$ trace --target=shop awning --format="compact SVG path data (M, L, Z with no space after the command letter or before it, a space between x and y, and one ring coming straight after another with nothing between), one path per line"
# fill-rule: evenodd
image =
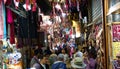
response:
M109 10L107 15L109 15L115 12L120 10L120 2L118 2L118 3L111 7Z

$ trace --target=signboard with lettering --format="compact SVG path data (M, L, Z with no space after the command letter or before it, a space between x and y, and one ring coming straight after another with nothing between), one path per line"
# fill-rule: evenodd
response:
M113 42L117 42L120 41L120 25L116 24L117 25L113 25L112 28L113 40Z

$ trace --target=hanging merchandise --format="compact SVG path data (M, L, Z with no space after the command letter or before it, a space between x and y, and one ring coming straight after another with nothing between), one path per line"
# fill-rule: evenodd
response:
M13 14L11 10L8 8L7 8L6 12L7 10L7 23L10 24L14 22L13 18Z
M114 42L119 42L120 40L120 25L116 24L117 25L113 25L112 28L113 41Z
M13 16L14 18L12 10L8 8L7 8L6 12L7 10L6 14L7 12L7 23L10 24L10 42L11 44L15 43L14 36L13 32L14 34L14 20ZM6 4L6 5L10 5L12 1L10 0L8 0Z
M14 28L14 23L12 24L10 24L10 43L13 44L15 43L15 39Z
M0 4L0 39L4 38L3 37L3 16L2 5L2 1Z
M19 2L19 0L14 0L15 8L17 9L19 5L20 0Z
M6 25L6 12L5 7L4 0L1 1L3 1L2 5L3 3L3 14L4 26L4 37L2 38L6 39L7 38L7 34Z
M0 2L0 39L2 39L6 38L6 15L5 12L6 14L5 10L5 6L3 0Z
M16 49L16 44L12 44L9 42L9 38L8 40L0 40L2 41L2 45L0 44L2 50L0 52L2 51L2 53L0 53L1 57L0 55L0 59L2 56L2 61L1 59L3 69L22 69L22 62L21 58L22 56L20 52L19 53L19 49ZM2 69L1 66L0 68ZM1 54L2 54L2 55L1 56ZM1 64L0 63L0 65L1 65Z
M120 47L118 46L120 46L120 42L112 42L113 47L112 45L113 50L112 48L113 59L116 59L116 56L119 51L120 51Z
M70 9L72 13L77 13L78 12L77 9L77 4L76 0L71 0L71 5Z
M31 6L29 2L29 0L25 0L25 4L23 6L26 11L27 11L31 10Z
M33 2L32 11L36 11L37 7L37 5L36 0L33 0Z
M15 0L13 3L13 0L7 0L6 5L7 9L8 8L15 13L20 16L26 18L27 14L26 16L26 12L22 6L22 4L20 2L17 6ZM18 6L17 8L15 7Z

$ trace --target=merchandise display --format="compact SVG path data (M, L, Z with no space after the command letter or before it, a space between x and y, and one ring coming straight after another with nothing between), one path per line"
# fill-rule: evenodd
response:
M117 53L120 51L120 42L111 42L113 43L112 48L113 55L113 59L117 59L116 58Z
M16 45L14 44L10 44L9 40L1 40L2 45L1 43L0 48L1 46L0 50L1 48L0 55L1 55L0 58L1 59L0 64L0 68L6 69L6 68L18 69L22 69L22 62L21 58L22 60L22 55L18 50L17 48L16 50ZM18 68L16 68L16 67L17 67Z

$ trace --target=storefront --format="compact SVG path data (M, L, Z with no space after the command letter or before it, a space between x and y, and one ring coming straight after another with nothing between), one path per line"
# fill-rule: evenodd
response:
M106 39L106 50L107 60L108 68L113 68L113 66L112 61L116 59L117 52L118 54L120 51L120 46L119 48L120 43L119 39L120 39L119 35L120 36L119 32L120 32L119 28L120 30L120 1L118 0L107 0L105 1L104 2L104 15L105 27L103 28L107 29L103 31L105 31Z
M90 16L88 18L92 19L90 21L89 19L89 24L87 24L87 27L89 36L87 35L88 39L89 40L87 41L92 40L93 45L95 46L97 54L97 58L96 58L98 65L99 68L103 69L107 69L107 63L106 58L107 60L106 55L106 48L105 41L104 37L105 39L104 30L104 23L103 18L104 20L103 16L103 12L102 1L100 0L93 0L91 1L92 3L88 5L92 7L89 7L89 12L91 11L91 15L90 12L88 15ZM96 43L95 45L93 44Z

